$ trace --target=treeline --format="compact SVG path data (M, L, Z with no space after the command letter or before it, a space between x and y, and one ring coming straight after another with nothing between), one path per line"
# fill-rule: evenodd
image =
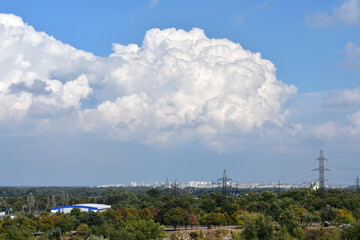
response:
M158 189L147 189L145 193L136 193L129 191L111 192L101 196L82 196L74 197L65 189L55 196L55 202L67 201L71 204L92 202L112 205L112 209L102 213L82 213L75 209L69 214L61 214L51 215L46 211L49 201L53 195L43 195L37 196L31 192L28 196L16 197L2 197L1 202L5 201L7 205L2 208L12 206L14 212L18 212L17 217L13 219L7 218L0 222L0 239L27 239L33 232L43 232L41 239L49 239L59 237L66 232L77 231L70 238L75 239L85 239L91 236L101 236L113 239L164 239L166 235L163 226L172 227L174 230L183 227L194 230L193 239L201 239L201 236L195 228L200 225L210 228L233 225L244 230L238 234L234 233L231 239L360 239L360 193L355 191L341 190L318 191L302 190L284 191L277 194L271 191L257 192L243 192L237 196L231 195L226 196L220 193L203 193L199 195L195 195L189 192L184 192L180 195L166 195ZM33 197L38 205L20 209L14 205L30 205ZM18 233L18 237L9 234Z

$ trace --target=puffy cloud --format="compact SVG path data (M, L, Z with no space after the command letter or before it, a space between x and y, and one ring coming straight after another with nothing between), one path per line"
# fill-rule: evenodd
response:
M0 14L0 78L0 121L15 119L20 119L25 116L30 107L36 103L40 103L58 108L79 108L80 104L80 99L85 98L91 94L92 90L89 86L87 77L78 72L75 79L68 81L52 78L53 73L64 70L64 72L78 68L75 66L96 59L92 54L77 50L70 46L62 43L42 32L36 32L33 28L24 23L21 18L11 14Z
M325 27L337 22L342 22L351 25L359 25L360 23L360 0L350 0L345 2L339 7L334 9L332 14L325 13L323 12L319 12L311 16L306 17L305 20L309 25L320 27Z
M107 76L107 85L111 86L111 92L115 87L122 96L117 97L114 101L105 101L95 109L83 111L81 118L86 119L88 114L94 119L102 119L112 126L113 131L118 132L119 136L139 136L144 137L144 133L150 133L144 141L169 141L176 135L194 135L208 139L210 134L215 137L235 131L246 133L262 128L266 122L281 126L283 122L285 114L282 108L287 101L296 94L297 90L295 86L289 86L276 79L276 69L270 61L261 58L260 54L245 50L238 44L225 39L208 39L202 30L194 29L188 32L174 29L153 29L147 32L142 46L131 45L125 46L114 43L114 53L109 57L116 62L121 62ZM94 118L95 113L98 117Z
M248 134L257 132L269 125L282 126L287 113L283 106L297 93L297 87L287 85L276 78L276 69L271 61L261 58L260 53L254 53L243 49L240 44L224 39L208 39L201 29L194 29L188 32L174 29L152 29L146 33L142 46L113 44L113 54L106 58L100 58L62 43L42 32L37 32L15 15L0 14L0 73L0 121L15 119L21 120L35 116L41 120L51 118L56 112L63 113L64 109L71 112L70 116L79 129L107 135L118 139L154 143L185 141L189 139L199 138L208 145L218 149L223 149L223 138L231 142L240 134ZM82 105L86 98L92 107Z

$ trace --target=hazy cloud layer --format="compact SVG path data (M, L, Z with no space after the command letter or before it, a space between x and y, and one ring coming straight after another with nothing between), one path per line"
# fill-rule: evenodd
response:
M306 17L305 20L309 25L319 27L325 27L335 23L340 22L350 25L359 25L360 23L360 0L348 0L343 3L340 7L334 8L332 13L322 12L318 12L315 14L311 16Z

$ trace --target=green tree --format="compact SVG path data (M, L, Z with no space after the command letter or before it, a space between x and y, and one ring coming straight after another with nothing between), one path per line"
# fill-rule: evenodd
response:
M347 224L351 223L355 221L355 218L350 210L344 209L339 209L337 214L333 222L336 225Z
M31 230L25 227L11 225L1 234L0 235L0 239L13 240L31 240L36 238L34 237L33 236Z
M348 226L344 226L343 229L342 238L348 240L356 240L360 239L360 222L359 220L352 223L352 224Z
M164 220L165 224L167 224L173 226L175 230L176 230L178 226L183 225L187 225L185 224L189 222L189 217L187 213L184 209L178 207L170 210L164 215Z
M298 223L296 217L294 213L291 209L286 209L279 217L279 224L280 222L281 226L285 226L290 233L293 233L293 230L300 225Z
M74 230L74 225L75 217L69 214L63 214L57 222L56 222L55 226L61 229L62 233L65 233Z
M200 204L200 208L204 211L208 213L214 211L216 207L216 202L209 196L201 200Z
M84 223L88 225L89 226L99 226L103 224L104 222L104 221L101 216L100 213L92 212L92 211L90 212L84 212L75 219L75 224L74 224L76 227L82 223Z
M268 240L272 239L274 236L274 226L272 225L270 217L266 217L262 214L252 214L249 216L244 218L245 222L245 228L243 232L242 231L242 236L246 239L251 239Z
M323 222L327 221L331 221L330 222L334 220L338 212L338 209L329 205L328 203L325 208L321 209L320 213L321 219Z
M321 221L321 219L319 215L313 212L303 212L302 215L302 220L305 225L311 225L313 223L317 223Z
M150 197L155 198L157 198L161 196L161 193L159 189L155 188L152 188L148 190L147 193Z
M71 215L77 217L81 214L81 209L76 207L72 208L72 210L70 212Z

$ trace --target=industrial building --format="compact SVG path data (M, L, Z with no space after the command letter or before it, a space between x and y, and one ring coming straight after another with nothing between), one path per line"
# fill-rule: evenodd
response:
M100 204L91 203L88 203L84 204L78 204L67 206L63 206L55 207L51 208L51 213L70 213L70 211L74 208L78 208L83 212L88 212L92 211L97 212L102 212L107 210L111 208L111 206L110 205Z

